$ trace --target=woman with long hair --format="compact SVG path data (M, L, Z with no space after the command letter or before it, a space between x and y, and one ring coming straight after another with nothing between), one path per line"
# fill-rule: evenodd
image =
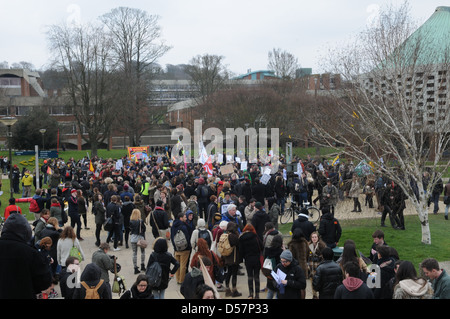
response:
M146 228L144 222L141 218L141 213L139 209L136 208L132 210L129 223L130 233L130 241L133 254L132 255L132 259L134 267L134 273L138 275L140 271L145 271L145 247L140 246L141 256L141 269L138 268L137 263L137 258L138 242L141 238L145 240L145 232Z
M259 238L253 225L247 224L244 228L242 233L239 238L239 248L240 256L243 258L247 273L249 294L249 299L259 299L260 284L260 280L261 258L263 252L262 248L262 244Z
M394 286L393 299L432 299L433 295L433 290L430 282L421 277L418 277L417 272L413 264L409 261L402 261L400 264L396 273Z
M66 260L69 256L71 250L73 246L77 247L81 254L82 259L85 260L85 256L82 248L78 239L72 226L66 226L63 230L58 241L57 246L57 254L58 264L64 267L66 263Z

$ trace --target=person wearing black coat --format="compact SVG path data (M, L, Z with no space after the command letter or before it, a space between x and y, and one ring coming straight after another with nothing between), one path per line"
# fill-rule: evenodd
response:
M270 218L268 214L263 210L263 206L261 202L257 202L255 205L256 210L257 209L250 222L253 226L255 229L257 235L258 235L260 242L263 242L263 236L265 228L266 222L270 222Z
M163 206L163 204L161 200L157 200L156 205L153 211L150 213L149 218L150 225L152 228L152 233L155 239L162 236L167 231L170 226L169 219L168 215L162 206Z
M151 288L148 281L148 277L144 274L139 274L136 279L135 283L133 284L129 290L125 291L123 295L119 298L122 299L154 299Z
M244 228L242 232L239 237L239 250L241 258L243 258L247 273L248 284L249 294L249 299L259 299L260 283L260 277L261 261L261 257L263 253L263 247L262 243L256 233L255 229L251 224L247 224Z
M281 280L281 285L279 289L278 295L279 299L305 299L306 279L305 275L297 260L294 259L291 252L287 249L282 252L280 256L281 263L277 265L277 269L275 273L279 270L286 274L285 280Z
M71 227L75 229L75 225L77 226L76 235L79 240L83 240L81 237L81 226L82 226L80 214L79 215L78 208L77 193L76 189L72 189L69 194L71 194L67 201L68 201L68 214L70 218L71 224L70 222Z
M364 281L359 278L360 270L360 266L356 263L351 261L344 264L344 268L345 278L342 282L342 284L337 287L333 299L374 299L374 295L371 289L367 285Z
M101 278L101 270L99 266L94 263L90 263L85 266L83 271L80 277L80 287L75 289L73 295L73 299L85 299L86 295L86 289L82 283L86 283L90 287L95 287L100 284L100 285L97 291L99 295L100 299L112 299L112 293L109 286Z
M13 214L8 217L4 224L0 239L0 299L35 299L37 294L49 288L52 283L52 275L49 270L47 260L44 260L38 250L30 245L32 237L32 230L26 218L20 214Z
M323 208L322 211L323 215L321 219L318 231L322 239L326 244L329 248L335 248L341 236L342 232L341 226L340 226L339 222L327 208Z
M109 232L109 233L105 242L109 243L114 234L114 240L113 244L114 250L121 250L118 247L119 240L121 239L121 228L123 219L121 211L121 207L118 204L118 196L112 195L110 203L106 207L106 218L112 217L113 223L113 230Z
M392 296L389 285L389 281L396 275L394 270L395 266L395 259L391 255L391 248L386 245L381 245L377 247L377 252L378 256L377 263L380 269L380 274L376 274L380 276L380 286L373 289L374 299L392 299Z
M312 284L315 291L319 292L319 299L333 299L337 287L342 283L343 277L342 269L338 263L333 260L334 254L333 250L329 247L325 247L322 251L323 260L317 268L313 278Z
M258 202L264 203L267 196L266 197L267 192L266 190L266 186L260 182L259 178L256 178L254 182L254 184L251 189L252 193L252 195L251 196L256 199L257 203Z
M298 228L302 229L304 235L307 241L310 241L310 236L315 230L316 232L316 228L313 223L308 220L309 219L308 210L304 208L300 211L300 213L297 218L293 223L291 229L292 234L296 228Z
M251 183L249 179L245 179L245 182L242 187L242 195L245 196L247 203L248 201L249 203L252 198L252 188Z
M162 271L161 282L158 287L152 287L152 293L155 299L164 299L165 290L167 289L169 281L169 277L172 278L179 268L180 266L179 262L174 258L172 254L168 252L168 247L166 238L158 238L154 241L153 248L153 252L149 257L146 269L150 269L149 268L153 262L158 262L161 266ZM169 266L173 265L172 270Z

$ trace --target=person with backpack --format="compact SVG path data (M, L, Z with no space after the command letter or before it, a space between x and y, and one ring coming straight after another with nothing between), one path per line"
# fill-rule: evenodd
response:
M94 263L88 263L84 269L80 277L80 287L75 289L72 299L112 299L112 295L111 291L105 281L101 277L101 268Z
M151 288L154 299L164 299L165 295L165 290L167 289L169 281L179 269L180 265L179 263L169 251L168 253L168 246L166 238L159 237L154 241L153 246L153 251L149 258L146 268L146 274L149 279L149 284ZM158 267L154 267L153 263L157 263L160 267L159 266L160 271L159 272ZM172 269L169 267L173 265Z
M186 214L180 213L177 218L173 223L171 230L171 241L174 248L174 255L175 259L179 262L180 266L176 274L176 279L178 284L182 284L187 271L188 263L190 255L192 249L190 243L190 233L187 224L186 225L187 218Z
M196 250L197 252L197 243L200 238L204 239L207 242L208 248L211 248L212 240L213 236L210 230L206 228L206 224L204 219L200 218L197 223L197 228L192 232L191 239L191 246L195 252Z
M199 238L197 243L198 247L197 251L193 255L190 263L190 267L193 268L197 266L199 261L199 258L203 257L207 257L213 264L208 269L209 274L213 282L216 280L223 281L223 260L217 256L216 252L211 251L207 243L203 238Z
M225 232L220 236L218 246L218 250L224 260L224 264L226 268L225 287L226 285L225 297L238 297L242 295L237 289L237 278L239 266L241 260L239 252L239 233L237 224L233 222L228 222L227 227ZM227 246L231 249L224 249L223 246ZM230 280L231 282L231 289L230 286Z

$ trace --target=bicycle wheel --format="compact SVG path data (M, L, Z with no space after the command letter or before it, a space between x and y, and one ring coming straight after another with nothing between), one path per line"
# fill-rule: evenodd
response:
M287 208L283 211L285 212L280 216L280 222L281 224L285 224L288 223L291 219L293 215L293 209L291 208Z
M319 221L320 221L320 216L321 212L320 211L317 207L312 206L307 208L309 217L309 219L313 224Z

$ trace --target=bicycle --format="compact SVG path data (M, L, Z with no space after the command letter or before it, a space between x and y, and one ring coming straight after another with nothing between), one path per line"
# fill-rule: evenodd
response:
M297 202L293 201L291 201L291 203L290 207L285 209L283 213L280 217L280 222L281 224L285 224L289 222L292 217L292 222L294 221L296 216L301 213L301 207L298 206ZM307 208L309 220L310 221L314 224L320 221L321 212L320 211L316 206L312 205L311 206L309 202L303 202L303 206Z

